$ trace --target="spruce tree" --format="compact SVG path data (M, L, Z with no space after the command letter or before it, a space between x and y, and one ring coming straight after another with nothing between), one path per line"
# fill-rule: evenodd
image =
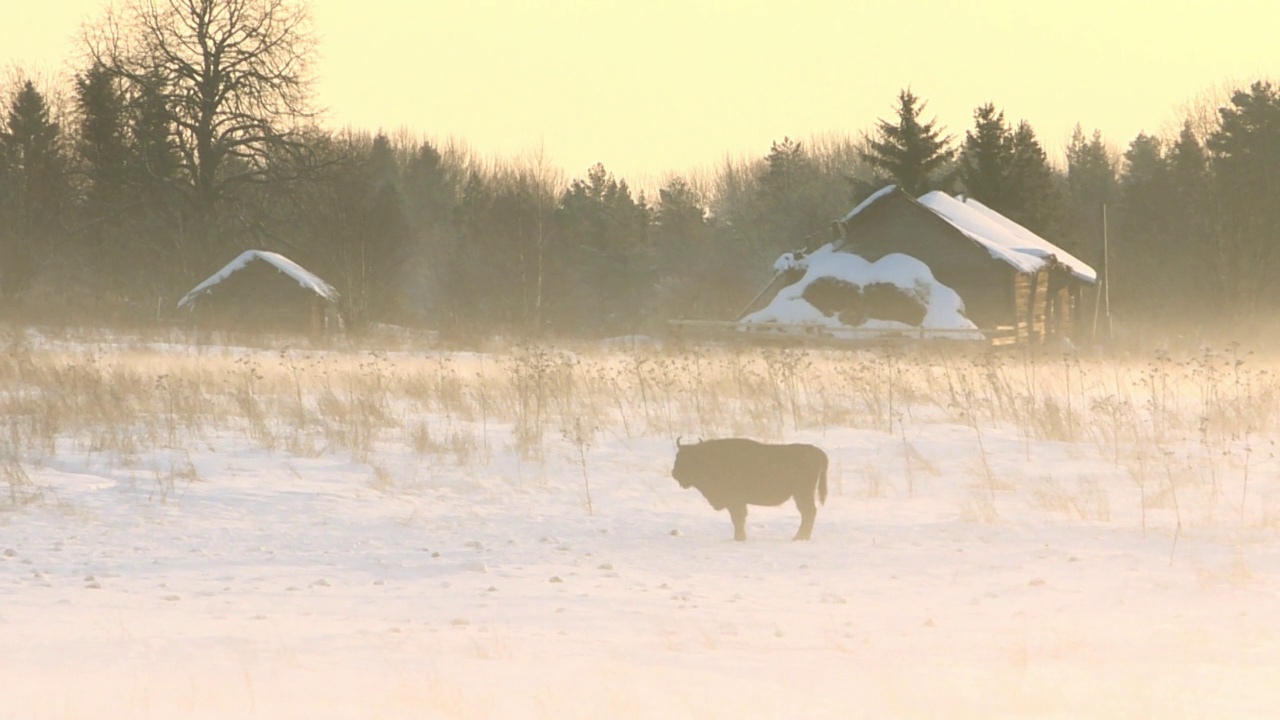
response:
M1208 157L1204 147L1195 133L1191 121L1185 120L1178 138L1170 149L1169 156L1170 167L1184 189L1201 188L1208 181Z
M366 163L366 205L367 219L361 228L360 264L362 273L360 290L367 303L363 320L367 322L399 322L401 306L399 299L402 280L400 270L410 257L410 232L405 199L401 188L400 169L389 139L380 132L375 138Z
M12 307L41 267L69 260L58 252L65 234L63 211L69 195L66 164L61 145L60 126L51 120L50 109L43 94L27 79L13 97L0 130L0 157L5 183L0 210L0 306Z
M648 242L649 211L642 199L634 199L625 180L618 181L599 162L588 170L587 178L574 180L563 196L557 214L556 226L561 238L561 257L568 266L568 284L561 292L572 298L554 320L562 329L592 332L632 331L641 314L654 274L654 260Z
M406 211L411 221L413 253L412 266L406 291L413 297L412 307L424 321L440 314L445 282L446 264L439 262L450 250L451 238L455 237L454 211L460 201L459 182L455 167L446 161L441 152L430 142L423 142L407 161L402 180Z
M1053 171L1031 125L1024 119L1013 132L1010 144L1011 152L1008 185L1011 196L1008 211L1000 211L1014 221L1043 237L1050 238L1059 235L1062 214L1061 201Z
M1191 121L1187 120L1166 156L1171 196L1168 203L1170 240L1169 255L1174 278L1182 283L1182 296L1186 298L1185 310L1203 314L1215 306L1214 299L1221 297L1216 269L1218 261L1213 242L1213 227L1208 154L1194 131Z
M942 129L936 126L936 119L921 123L920 116L926 106L908 88L899 92L896 122L879 120L876 131L876 139L868 138L865 149L861 153L862 158L874 168L911 195L916 196L926 192L942 181L941 175L953 158L955 152L950 148L951 136L942 136Z
M987 103L974 110L975 127L966 133L959 160L959 175L967 194L993 209L1007 214L1013 205L1013 191L1010 186L1013 161L1013 136L1005 121L1003 111L997 111L992 103Z
M1277 269L1276 238L1280 236L1280 139L1280 90L1268 82L1255 82L1249 89L1234 92L1229 105L1219 110L1220 126L1205 141L1211 154L1215 189L1214 200L1220 211L1218 235L1219 254L1224 272L1223 287L1231 292L1229 309L1251 318L1260 310L1262 301L1276 291L1274 280Z
M1116 286L1112 295L1118 309L1143 312L1167 309L1170 299L1179 295L1180 286L1171 286L1170 260L1176 251L1170 247L1170 172L1162 141L1158 138L1140 133L1130 144L1123 157L1123 168L1119 180L1120 202L1116 208L1111 256L1112 264L1111 274Z
M113 207L126 192L128 183L126 177L129 155L125 101L114 74L103 65L95 63L90 69L77 76L75 82L75 99L80 121L76 148L88 180L87 199L91 205L97 205L96 212L100 215L113 213L117 208Z
M1078 123L1074 129L1071 141L1067 150L1068 172L1068 184L1074 200L1082 204L1098 205L1113 198L1115 186L1115 162L1104 142L1100 131L1096 130L1088 139Z
M1115 201L1116 189L1115 162L1099 131L1095 130L1090 138L1086 136L1078 123L1074 129L1071 141L1067 149L1067 241L1069 248L1077 250L1101 270L1104 260L1104 208Z
M142 80L131 84L130 108L131 124L130 132L133 158L133 182L147 191L147 195L157 200L164 188L173 184L180 168L181 163L174 136L174 118L166 104L166 99L160 91L161 80L146 75Z
M707 212L698 193L687 181L680 177L675 177L659 190L659 200L654 210L654 223L662 247L676 247L698 242L707 226L706 219Z
M766 168L761 180L762 189L767 194L782 196L789 194L802 179L802 175L806 169L807 159L801 143L792 140L785 136L782 142L772 141L770 152L765 158Z
M773 141L759 176L755 202L756 214L753 223L760 233L759 245L769 248L770 252L812 244L815 236L825 242L827 223L835 211L825 206L824 189L830 181L820 176L816 165L802 144L785 136L781 142Z
M78 117L75 147L80 173L84 179L75 225L81 229L75 238L87 260L94 268L91 291L112 304L121 296L130 292L137 260L130 251L136 237L135 228L130 227L127 216L136 198L136 191L129 182L130 151L127 132L128 118L125 98L116 78L104 65L95 64L75 78L75 105ZM151 273L161 268L150 267Z
M136 258L146 258L148 263L135 265L124 276L137 295L150 296L139 299L140 309L149 315L157 305L156 299L163 299L167 305L191 288L186 270L195 264L191 259L194 249L185 240L184 222L189 218L188 206L181 190L181 162L174 137L174 120L158 88L161 81L148 75L142 81L129 83L125 88L127 101L129 160L127 175L130 197L126 206L128 229L123 245Z

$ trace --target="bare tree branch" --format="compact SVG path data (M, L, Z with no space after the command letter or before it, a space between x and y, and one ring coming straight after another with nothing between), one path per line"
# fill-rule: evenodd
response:
M178 176L195 214L196 241L206 241L219 221L219 208L234 185L264 180L272 151L300 143L300 129L315 115L311 108L314 79L310 71L316 45L306 6L297 0L126 0L119 14L111 10L100 24L85 30L85 42L90 58L105 65L129 83L153 87L169 112L181 168Z

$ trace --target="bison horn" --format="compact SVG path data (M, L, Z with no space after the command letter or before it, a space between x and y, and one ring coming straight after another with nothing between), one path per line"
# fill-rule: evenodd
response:
M681 442L682 436L676 438L676 444L677 448L681 448L685 445Z

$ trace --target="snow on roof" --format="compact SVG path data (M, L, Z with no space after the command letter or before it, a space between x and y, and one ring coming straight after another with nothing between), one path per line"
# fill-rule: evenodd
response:
M1040 269L1050 257L1054 257L1077 277L1087 282L1096 282L1097 274L1089 265L1024 227L973 199L956 199L941 191L934 191L920 196L917 201L984 248L994 257L1010 265L1020 272L1033 272ZM898 186L890 184L873 193L842 218L841 223L847 223L878 201L896 190Z
M1046 258L1028 254L1014 248L1018 243L1010 231L988 216L940 191L934 191L921 196L918 201L989 252L991 256L1008 264L1020 272L1034 272L1045 266Z
M804 290L813 282L824 277L837 278L861 287L876 283L891 283L909 295L918 298L927 311L920 327L926 330L958 331L973 330L972 340L982 337L976 326L964 314L964 302L955 291L937 281L927 265L917 259L901 253L892 253L872 262L851 253L837 251L831 242L805 257L794 261L794 267L805 269L805 275L798 281L781 289L767 306L743 318L744 323L775 323L817 325L832 329L838 337L841 329L848 330L838 317L825 315L803 297ZM870 319L858 327L864 329L909 329L908 325L890 320ZM966 337L950 333L948 337Z
M1088 265L1022 226L972 199L959 200L937 190L921 196L918 201L988 250L993 256L1006 262L1022 272L1037 271L1050 257L1054 257L1077 277L1088 282L1096 282L1096 272Z
M872 194L861 202L840 220L845 224L876 202L894 191L898 186L890 184Z
M177 307L182 308L206 292L255 260L263 260L294 280L301 286L330 301L337 302L340 296L334 288L320 278L286 257L274 252L254 250L244 252L216 273L199 284L179 300Z
M962 202L965 207L972 208L1007 230L1013 239L1012 249L1037 257L1047 258L1053 256L1079 278L1089 282L1096 282L1097 274L1095 270L1082 261L1012 220L971 198L965 198Z

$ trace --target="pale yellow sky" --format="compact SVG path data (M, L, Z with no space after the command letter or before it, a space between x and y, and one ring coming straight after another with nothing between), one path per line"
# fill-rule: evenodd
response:
M714 165L727 156L764 156L772 140L834 133L855 135L891 114L898 89L907 86L929 103L926 111L959 138L970 125L973 108L991 100L1010 118L1029 120L1051 155L1059 155L1077 121L1121 150L1138 132L1161 133L1178 124L1186 104L1216 89L1280 76L1280 2L1273 0L1170 1L1108 0L833 1L605 0L462 1L314 0L311 5L320 43L318 102L329 109L327 124L393 131L404 129L438 140L457 137L482 155L514 156L540 149L572 178L597 161L619 176L643 182ZM0 27L0 66L25 68L46 76L67 72L79 23L100 18L107 0L13 0Z

